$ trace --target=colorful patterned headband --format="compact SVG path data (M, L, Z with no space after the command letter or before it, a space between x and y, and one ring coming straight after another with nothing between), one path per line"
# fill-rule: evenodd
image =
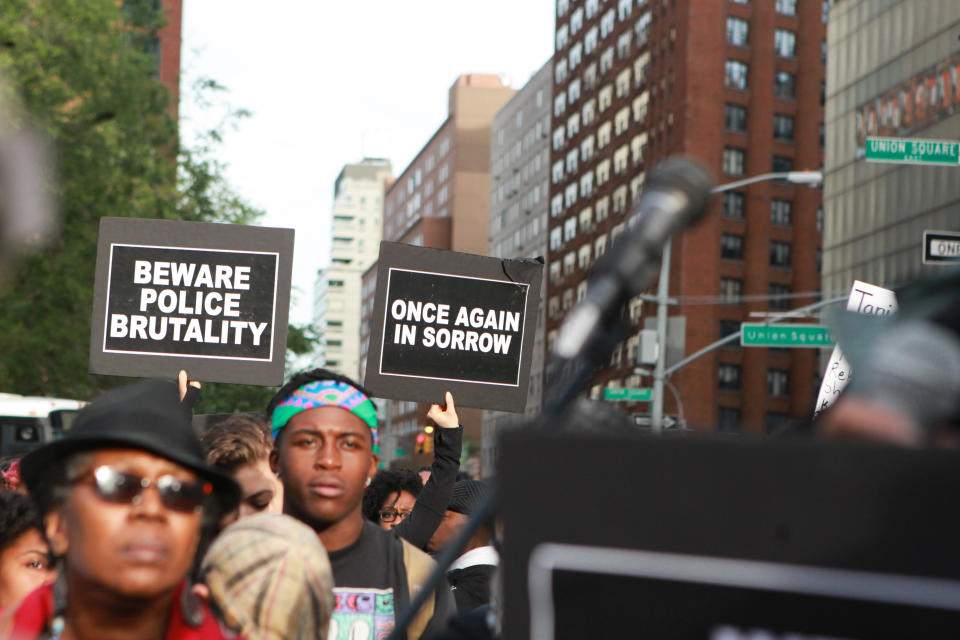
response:
M276 406L272 414L272 431L275 440L280 431L294 415L309 409L327 406L333 406L349 411L365 422L370 427L374 453L378 453L377 420L375 407L369 398L361 391L346 383L329 380L322 380L304 384Z

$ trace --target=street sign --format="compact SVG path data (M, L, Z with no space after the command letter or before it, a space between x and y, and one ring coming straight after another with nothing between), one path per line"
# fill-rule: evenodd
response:
M604 391L604 399L613 401L634 402L640 401L647 402L652 399L652 388L606 388Z
M752 347L797 348L819 348L832 347L834 343L830 330L826 326L809 324L779 324L771 325L756 323L741 323L741 345Z
M652 418L648 415L634 415L633 418L635 424L642 427L651 427ZM672 428L677 425L677 418L669 415L664 415L662 419L662 426L666 429Z
M923 234L923 264L955 264L960 263L960 231L936 231L926 230Z
M866 144L866 161L871 162L902 164L941 165L960 166L960 142L943 140L877 137L867 137Z

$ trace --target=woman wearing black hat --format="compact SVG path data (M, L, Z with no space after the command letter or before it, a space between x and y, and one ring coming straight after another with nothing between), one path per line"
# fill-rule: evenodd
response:
M204 526L216 522L220 514L235 508L240 492L233 480L205 465L202 446L179 403L176 386L160 382L148 382L106 393L82 410L65 438L29 453L21 463L22 478L46 515L46 531L63 571L55 586L36 589L0 626L1 637L71 640L125 638L149 640L181 640L225 637L218 622L190 594L184 580L199 545Z

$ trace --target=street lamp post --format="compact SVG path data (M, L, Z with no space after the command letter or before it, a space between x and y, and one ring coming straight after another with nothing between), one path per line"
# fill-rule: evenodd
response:
M663 250L656 302L658 306L656 328L659 346L657 359L654 370L653 393L651 413L651 429L654 434L662 431L666 358L667 310L669 302L669 280L671 253L671 244L669 240ZM782 180L794 184L803 184L812 185L822 183L823 176L821 171L791 171L789 172L775 172L763 174L717 186L712 189L712 193L720 193L763 181Z

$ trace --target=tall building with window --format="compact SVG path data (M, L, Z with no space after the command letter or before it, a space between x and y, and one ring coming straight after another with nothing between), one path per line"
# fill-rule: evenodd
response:
M943 266L922 266L922 237L925 230L960 231L960 186L955 167L923 166L867 163L865 157L868 136L955 140L960 129L960 3L907 0L876 2L869 0L846 0L836 3L830 16L826 110L826 164L823 290L846 293L854 279L892 287L920 276L942 272Z
M313 324L319 339L318 349L315 357L318 364L354 379L360 376L360 353L361 279L367 268L377 260L381 234L384 191L392 175L390 161L378 158L365 158L360 162L345 165L335 181L331 226L331 256L329 268L319 271L315 283Z
M491 130L489 242L489 255L501 258L534 258L546 256L547 220L547 205L549 194L549 169L550 107L552 99L552 62L548 61L495 116ZM483 476L490 476L495 472L497 435L503 428L536 414L540 411L543 383L543 329L545 288L541 287L541 298L534 342L526 409L525 414L485 411L483 419Z
M383 240L484 255L488 253L488 229L490 182L490 129L494 116L516 92L504 84L498 75L468 74L459 76L448 92L448 116L410 163L386 191L383 228ZM414 438L423 428L428 405L390 400L385 407L386 419L381 432L381 458L388 464L400 456L408 466L428 461L414 455ZM465 450L480 452L482 411L458 407L458 414L465 429ZM364 274L361 290L367 294L361 326L368 327L372 296L376 285L375 265ZM479 456L473 455L474 472L479 475ZM359 349L366 354L369 334L364 334L365 343Z
M820 168L821 162L826 3L789 0L557 0L552 115L548 253L547 342L551 343L565 313L586 294L588 268L620 234L649 169L668 155L694 156L713 170L719 184L769 172ZM682 316L684 351L689 354L736 330L754 312L777 312L817 301L820 190L781 182L762 182L726 194L712 203L705 221L674 241L669 294L681 303L669 309L670 316ZM670 377L683 406L667 393L666 414L683 415L691 428L769 430L791 417L801 417L813 403L816 389L816 354L809 350L742 349L734 344L706 355ZM653 381L637 369L638 332L656 309L637 298L627 306L631 329L613 354L608 367L596 375L589 393L600 398L604 387L649 387ZM649 414L649 404L639 403L623 407L635 415Z

